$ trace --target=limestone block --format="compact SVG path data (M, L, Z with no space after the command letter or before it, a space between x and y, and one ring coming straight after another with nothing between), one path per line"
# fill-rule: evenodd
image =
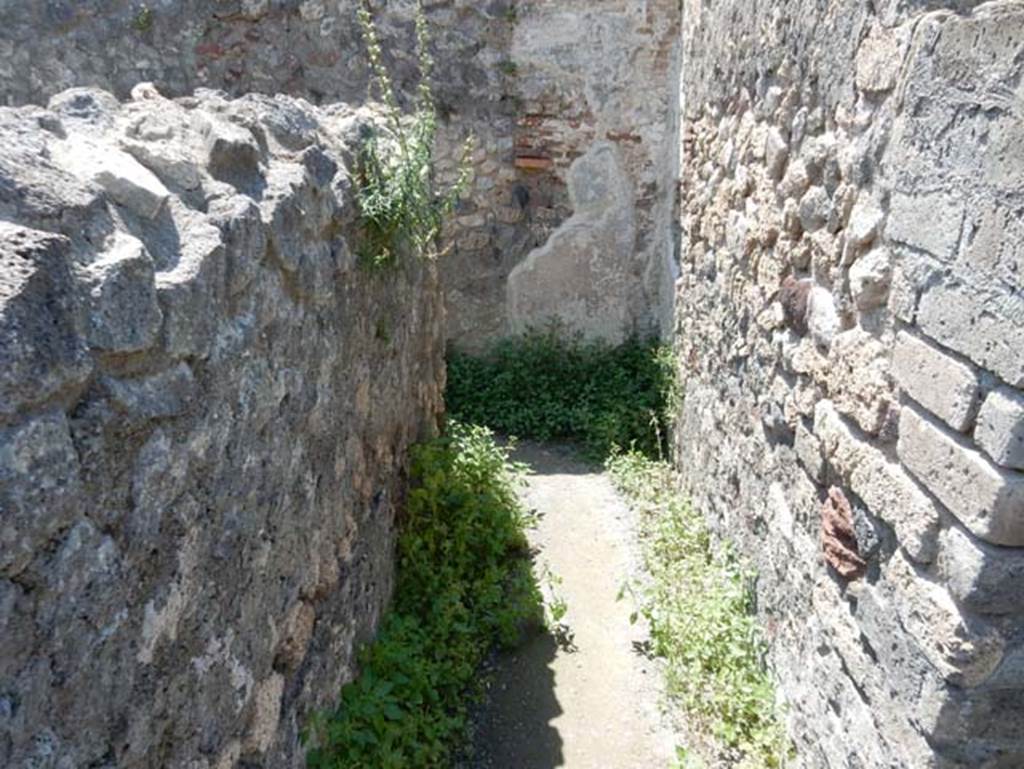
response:
M871 310L886 304L892 277L892 266L889 251L883 247L878 247L857 259L850 268L849 277L850 289L855 303L860 310Z
M851 416L863 430L872 435L879 434L886 423L893 398L887 345L859 327L836 334L829 353L828 386L830 395L838 412Z
M884 213L874 200L869 199L864 201L858 199L850 213L850 218L845 230L846 234L846 242L851 249L860 249L871 244L879 233L884 222Z
M767 174L771 180L778 182L782 178L789 155L788 145L778 128L773 127L766 132L765 139L764 154Z
M938 570L955 599L971 610L985 614L1014 614L1024 611L1024 550L997 548L977 539L957 526L950 526L941 535L937 562Z
M1021 353L1020 339L1024 333L1024 303L1004 286L969 282L955 276L946 276L925 287L919 303L917 321L922 332L943 345L963 354L981 366L994 372L1012 387L1024 387L1024 357Z
M16 575L27 566L31 559L60 531L68 526L77 514L81 490L78 458L71 440L68 422L62 413L38 417L18 427L0 432L0 572L0 576Z
M88 293L89 306L87 339L92 347L109 352L126 353L148 349L157 340L163 316L157 302L153 261L140 241L130 236L117 236L114 246L86 268L84 284Z
M824 227L829 218L831 211L831 199L823 187L813 185L801 198L799 206L799 213L801 224L805 232L812 233Z
M815 286L810 291L807 301L807 326L813 339L823 348L829 348L841 325L832 294L822 286Z
M912 194L897 191L893 193L890 212L886 226L885 235L890 239L925 251L944 261L951 261L959 242L965 212L964 204L952 195L945 192Z
M0 414L13 416L29 404L42 401L82 384L92 371L92 363L76 330L76 308L73 296L69 260L70 243L66 238L0 221Z
M154 375L130 379L104 378L103 382L115 404L137 418L146 419L165 418L180 415L188 408L197 387L191 370L187 364L179 363L178 365Z
M974 369L941 351L926 341L904 331L899 333L893 355L893 373L902 388L910 397L958 431L966 431L971 425L977 410L979 393L979 377Z
M160 179L126 152L79 135L71 135L67 141L56 144L53 150L55 157L62 166L80 178L93 183L104 189L111 199L140 216L151 219L157 216L171 195Z
M909 407L903 407L900 418L898 452L900 459L910 472L941 500L946 507L977 536L994 544L1024 546L1024 475L999 468L980 452Z
M903 626L930 662L948 682L960 686L976 686L987 680L1003 661L1007 641L995 626L960 609L946 589L921 577L917 570L897 552L890 560L884 574L896 588L895 606Z
M862 499L872 513L893 526L901 546L913 560L922 563L931 562L935 556L942 511L916 484L900 466L888 460L884 455L846 425L830 401L821 401L816 405L814 427L816 436L821 440L825 457L836 469L848 484L850 489Z
M1008 388L1000 388L989 394L979 412L977 425L974 432L974 439L983 450L999 465L1024 471L1024 395L1019 391Z
M879 30L875 29L863 40L857 51L855 62L856 81L857 87L866 92L873 93L888 91L894 87L902 62L902 52L903 46L897 32L887 29Z

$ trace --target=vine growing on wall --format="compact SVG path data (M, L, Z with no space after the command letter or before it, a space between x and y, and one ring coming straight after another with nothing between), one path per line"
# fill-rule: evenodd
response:
M405 255L430 259L439 256L438 242L443 224L454 209L469 180L472 139L467 139L463 149L455 182L447 187L438 182L434 155L438 124L438 114L430 81L434 61L429 52L429 30L422 4L418 4L416 15L416 52L420 73L420 79L411 113L406 114L401 108L385 63L381 41L368 4L364 0L357 13L366 45L371 72L371 86L383 104L387 131L377 131L367 139L360 153L356 176L360 226L359 253L365 264L375 267L393 266Z

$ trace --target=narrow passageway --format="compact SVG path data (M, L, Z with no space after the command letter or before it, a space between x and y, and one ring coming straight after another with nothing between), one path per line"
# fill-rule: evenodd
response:
M659 709L660 683L656 666L642 654L646 633L642 623L630 624L631 600L616 600L623 583L637 575L632 514L605 476L565 448L523 444L514 457L532 467L524 502L540 514L539 525L530 532L539 577L545 564L562 581L554 588L569 608L563 620L571 632L572 646L560 645L548 634L541 634L499 660L490 700L479 723L474 769L663 769L671 764L676 742L670 725Z

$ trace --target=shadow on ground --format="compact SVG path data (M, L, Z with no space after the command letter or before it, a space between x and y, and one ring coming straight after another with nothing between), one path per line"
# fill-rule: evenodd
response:
M476 738L477 753L471 765L475 769L553 769L563 766L562 738L550 723L563 712L554 693L554 672L551 665L557 650L556 641L548 632L537 632L516 650L503 653L497 658L487 707L478 724Z

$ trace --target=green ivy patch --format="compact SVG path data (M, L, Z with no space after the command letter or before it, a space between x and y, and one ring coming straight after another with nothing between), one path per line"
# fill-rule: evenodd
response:
M446 398L449 412L462 421L484 424L502 433L538 440L571 440L579 442L587 456L599 459L631 446L648 456L663 456L667 447L667 429L675 402L675 364L670 349L655 340L632 339L616 346L565 335L557 326L502 340L483 356L472 356L455 351L449 354Z

